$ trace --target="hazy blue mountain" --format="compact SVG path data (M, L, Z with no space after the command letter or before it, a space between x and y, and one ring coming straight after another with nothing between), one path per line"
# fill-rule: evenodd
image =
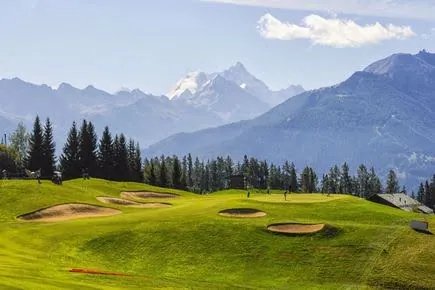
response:
M149 147L146 153L150 155L191 153L204 158L229 154L239 159L245 154L267 159L272 162L280 162L286 159L293 160L300 167L310 164L322 172L335 163L340 164L347 160L354 169L361 163L378 168L381 174L385 174L390 168L394 168L406 184L413 185L421 178L429 178L435 171L435 55L423 51L416 55L402 54L393 55L371 65L361 72L357 72L345 81L337 85L303 93L290 99L251 121L240 122L216 128L204 130L189 134L178 134Z
M179 81L171 92L167 96L156 96L137 90L124 89L114 94L109 93L91 86L82 89L76 88L67 83L60 84L58 88L54 89L46 85L37 85L29 83L17 78L0 80L0 113L1 129L9 134L18 123L23 120L29 130L37 113L42 119L50 117L54 125L54 130L58 152L62 147L68 131L73 121L81 122L83 118L93 121L99 134L107 124L114 133L124 133L140 142L142 146L147 146L171 135L180 132L192 132L198 130L256 117L270 109L269 98L286 99L300 91L301 87L277 92L270 91L264 83L251 75L241 63L237 64L221 73L208 74L199 72L191 73Z

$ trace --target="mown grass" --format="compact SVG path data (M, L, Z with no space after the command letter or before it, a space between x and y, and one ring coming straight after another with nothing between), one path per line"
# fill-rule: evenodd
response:
M0 288L37 289L101 289L188 288L211 289L221 288L316 289L412 288L419 289L433 289L435 282L435 236L420 234L409 229L410 219L422 219L420 215L401 211L352 197L291 194L285 202L282 192L274 192L270 195L253 192L249 200L244 191L228 191L202 196L174 190L162 189L134 183L119 183L93 179L89 181L77 180L65 182L62 187L46 182L40 185L33 181L6 181L0 189ZM116 208L124 212L120 215L50 223L17 221L15 216L55 204L69 202L80 202ZM96 200L97 195L119 197L120 191L146 190L177 193L180 197L164 201L174 204L169 208L143 209L104 204ZM268 233L265 229L268 224L280 222L326 223L340 229L332 235L318 234L307 236L289 237ZM233 207L257 208L267 213L267 217L251 219L238 219L218 216L217 211ZM124 277L79 274L68 272L72 267L130 274ZM430 226L435 229L435 219L430 217Z

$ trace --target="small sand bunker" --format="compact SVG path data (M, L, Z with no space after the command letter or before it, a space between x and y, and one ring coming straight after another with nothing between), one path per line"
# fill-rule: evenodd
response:
M262 217L266 216L266 213L256 209L248 208L235 208L233 209L226 209L219 212L219 215L223 216L232 217L252 218L258 217Z
M92 205L87 204L73 203L68 204L62 204L53 206L18 216L18 219L29 221L41 221L52 222L68 220L82 218L94 217L109 216L116 215L122 213L121 211L114 209Z
M128 207L141 208L153 208L166 207L170 207L171 205L172 204L166 203L151 203L153 202L145 203L141 203L129 200L119 198L107 197L97 197L97 201L98 200L104 203L114 204Z
M307 224L289 223L286 223L282 224L273 224L268 226L267 229L271 232L283 234L295 235L299 235L316 233L321 231L325 228L325 224Z
M122 192L121 195L121 197L126 198L134 198L151 199L170 198L174 198L179 197L179 195L170 193L165 193L147 192Z

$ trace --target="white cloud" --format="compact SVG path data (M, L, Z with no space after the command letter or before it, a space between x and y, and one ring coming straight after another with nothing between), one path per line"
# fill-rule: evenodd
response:
M270 14L266 14L260 18L257 28L259 32L264 38L284 40L305 39L311 40L313 44L336 47L340 48L347 47L359 47L365 45L378 43L385 40L394 39L405 39L416 35L409 26L397 26L390 24L384 26L377 22L373 24L362 26L351 20L345 20L334 18L327 19L317 15L312 14L304 18L301 25L286 22L282 22Z
M330 12L370 16L393 17L400 18L433 20L435 13L435 3L431 0L347 0L286 0L200 0L206 2L213 2L240 5L287 9L293 10Z

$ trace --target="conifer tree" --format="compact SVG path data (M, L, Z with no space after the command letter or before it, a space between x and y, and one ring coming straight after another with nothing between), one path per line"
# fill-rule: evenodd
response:
M90 122L89 123L85 120L83 120L80 130L79 135L79 143L80 165L82 170L85 170L92 176L96 174L97 162L97 137L95 131L94 125Z
M420 201L418 202L423 203L424 195L424 187L423 183L420 183L420 184L417 194L417 201Z
M143 182L144 177L142 165L142 160L140 146L138 142L136 142L135 153L135 176L134 181L141 182Z
M290 184L289 188L291 192L298 192L298 188L297 175L294 163L291 163L290 168Z
M426 180L424 187L423 204L429 207L433 206L430 203L430 195L431 195L429 182Z
M382 191L382 184L379 178L376 174L374 167L371 167L369 175L368 183L369 189L367 193L366 194L365 198L368 198L373 195L380 194Z
M349 173L349 167L347 163L348 162L345 162L342 167L341 173L340 184L340 192L343 193L347 194L351 194L352 190L352 184L351 177Z
M42 176L46 177L51 178L55 169L56 158L55 155L55 145L53 135L53 130L52 125L49 118L47 118L44 128L42 146L42 151L43 159L41 167L41 171Z
M81 171L79 151L79 141L78 134L75 121L73 123L68 135L67 140L64 146L62 154L60 158L60 164L64 179L71 179L80 177Z
M357 174L357 195L362 198L366 198L366 197L370 196L369 176L366 166L363 164L361 164L358 169Z
M172 164L173 167L172 172L172 181L173 187L177 189L181 189L182 187L182 181L181 183L182 175L182 171L180 162L177 156L174 156Z
M150 165L149 182L150 185L157 185L157 179L156 174L155 161L153 160L151 160Z
M27 154L25 162L27 169L34 171L40 169L43 165L43 130L40 121L39 116L37 116L34 121L33 130L29 138L29 145Z
M188 188L193 187L193 162L191 154L189 153L187 157L188 166L187 171L187 186L190 187Z
M116 173L115 178L115 180L124 181L128 181L129 179L128 153L127 147L126 140L125 136L121 133L119 137L117 135L115 136L114 147L114 169Z
M166 165L166 160L164 155L162 155L160 160L159 179L159 186L162 187L167 187L168 185L168 171Z
M387 179L387 183L385 191L388 193L392 194L394 193L398 193L400 189L396 174L394 171L395 170L390 170Z
M112 136L108 127L106 126L105 128L99 144L98 159L98 176L102 178L108 179L112 179L114 176L114 168L113 164L114 154L113 141Z

